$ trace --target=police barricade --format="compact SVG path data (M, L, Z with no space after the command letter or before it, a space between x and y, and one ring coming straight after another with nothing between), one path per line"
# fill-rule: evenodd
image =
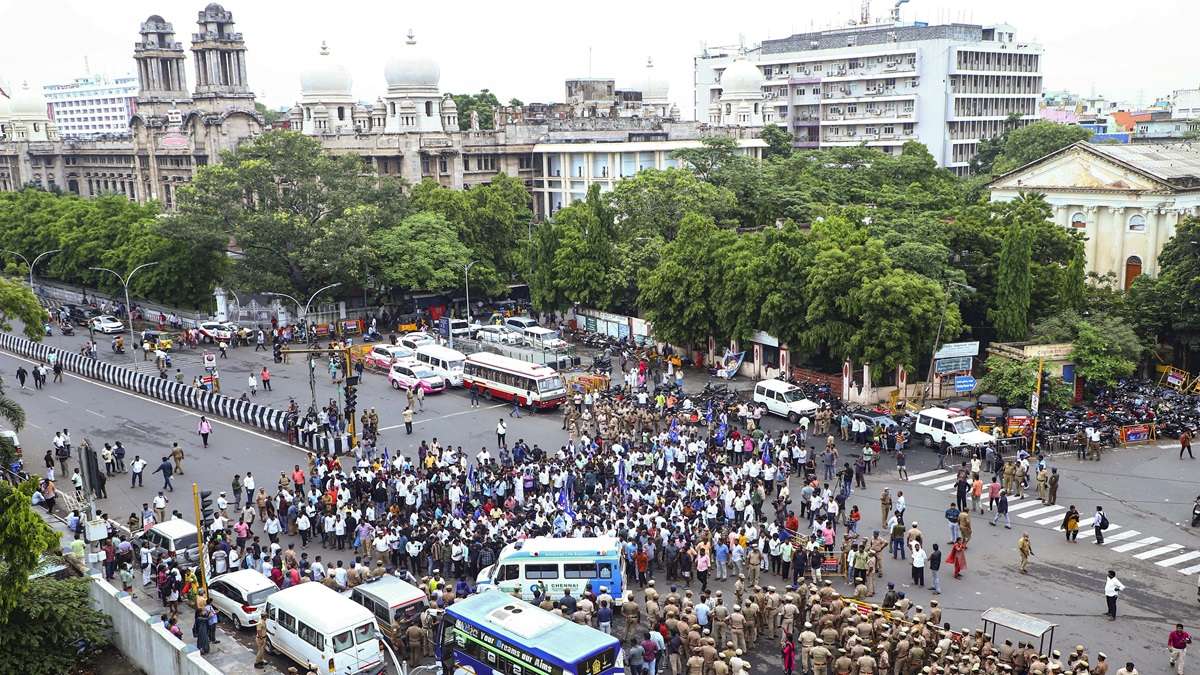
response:
M1140 424L1123 426L1118 429L1117 440L1123 446L1142 444L1149 443L1156 439L1156 426L1153 422Z
M1028 451L1028 438L1022 435L995 439L995 445L997 453L1004 459L1015 459L1020 451Z

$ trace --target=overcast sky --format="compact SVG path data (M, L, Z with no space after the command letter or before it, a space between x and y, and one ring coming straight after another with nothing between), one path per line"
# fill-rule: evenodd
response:
M586 75L615 77L619 84L638 81L650 56L671 82L670 96L687 118L691 116L692 59L704 45L736 45L742 35L748 44L810 30L842 25L860 13L861 0L725 2L665 2L621 0L552 3L461 0L454 2L335 2L232 0L224 3L247 40L250 87L271 107L288 105L299 97L299 72L316 57L322 39L353 75L355 96L371 102L384 92L383 66L409 30L440 59L442 91L457 93L489 88L505 101L514 96L526 101L562 101L564 79ZM1174 89L1199 86L1195 31L1200 22L1200 2L1179 0L1143 4L1112 0L913 0L902 8L903 21L992 23L1004 21L1016 27L1018 41L1039 42L1045 49L1043 71L1046 88L1100 93L1116 99L1148 103ZM84 73L85 56L92 73L135 73L132 51L140 22L157 13L173 24L186 49L204 0L52 0L48 2L0 1L5 36L0 42L0 82L42 84L68 81ZM891 0L872 0L873 15L887 16ZM189 62L188 88L195 85Z

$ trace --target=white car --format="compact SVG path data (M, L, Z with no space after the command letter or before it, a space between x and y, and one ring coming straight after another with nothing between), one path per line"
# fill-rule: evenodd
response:
M243 569L215 577L209 584L209 600L218 612L228 617L237 629L255 626L262 620L262 610L269 596L280 589L259 571L251 569Z
M426 394L430 394L445 391L448 385L446 379L438 375L427 364L415 362L398 363L392 366L389 375L389 382L394 389L399 390L422 389Z
M512 345L520 343L521 339L518 334L499 325L487 325L479 327L474 338L479 341L500 344Z
M398 343L415 351L420 346L428 344L434 344L438 341L434 337L424 332L412 332L406 334L399 339Z
M95 331L105 334L118 334L125 331L125 326L120 320L110 315L101 315L91 319L89 323L90 327Z
M231 340L233 334L226 324L216 321L206 321L198 323L197 327L203 339L207 342L227 342Z
M392 366L393 358L397 363L404 362L409 362L415 359L415 352L410 348L400 345L388 345L375 345L367 354L364 359L365 367L374 369L387 370Z

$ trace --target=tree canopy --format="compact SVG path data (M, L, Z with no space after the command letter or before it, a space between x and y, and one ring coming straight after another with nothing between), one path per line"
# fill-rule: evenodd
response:
M494 118L494 112L501 104L498 98L489 90L485 88L477 94L453 94L452 97L457 107L459 126L460 130L470 130L470 118L472 110L478 114L480 129L495 129ZM517 101L516 105L521 105L518 99L512 101ZM510 100L510 106L514 104Z

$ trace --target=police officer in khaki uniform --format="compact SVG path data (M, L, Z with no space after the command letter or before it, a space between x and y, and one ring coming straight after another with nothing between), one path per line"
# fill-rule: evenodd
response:
M265 668L266 662L267 631L266 622L264 619L257 624L255 637L256 645L256 656L254 666L259 669Z

